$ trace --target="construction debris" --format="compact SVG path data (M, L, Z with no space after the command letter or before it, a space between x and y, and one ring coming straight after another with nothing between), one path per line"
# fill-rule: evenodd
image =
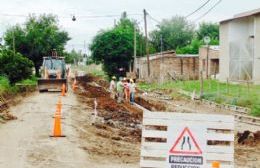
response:
M141 134L141 130L142 110L141 110L127 102L124 102L119 104L113 99L109 96L110 94L106 89L108 83L100 78L89 75L84 76L76 78L79 82L80 88L77 92L82 98L82 102L85 103L94 109L94 99L98 100L97 101L97 105L98 117L101 117L104 122L107 126L104 127L99 126L103 124L98 122L99 128L103 129L109 126L121 129L120 130L119 137L114 137L111 139L118 140L127 139L129 142L129 138L124 137L130 137L134 141L140 141ZM121 135L125 138L120 138Z

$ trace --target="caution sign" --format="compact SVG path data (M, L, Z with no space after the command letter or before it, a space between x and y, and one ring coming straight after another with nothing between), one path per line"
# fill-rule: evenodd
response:
M177 125L172 127L169 132L173 135L168 135L169 139L168 146L169 146L169 150L167 164L169 168L203 168L205 165L205 156L203 152L205 148L206 144L206 129L203 125L199 126L191 126L185 125L183 126L179 124Z

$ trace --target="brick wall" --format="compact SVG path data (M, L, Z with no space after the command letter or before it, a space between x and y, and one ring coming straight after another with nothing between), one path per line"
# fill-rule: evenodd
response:
M219 73L219 49L216 49L219 47L213 48L215 47L210 47L208 51L209 51L208 55L209 59L208 66L208 71L209 77L213 75L215 75ZM207 47L201 47L199 50L199 71L202 71L203 77L204 78L206 78L207 60Z
M176 56L176 54L171 52L172 53L164 53L163 55L159 54L156 55L156 54L150 57L150 78L148 78L147 67L147 62L146 58L138 58L137 63L137 67L139 70L139 78L142 79L153 82L163 82L171 80L173 80L172 77L174 77L178 79L198 79L199 71L199 61L198 57L194 56Z

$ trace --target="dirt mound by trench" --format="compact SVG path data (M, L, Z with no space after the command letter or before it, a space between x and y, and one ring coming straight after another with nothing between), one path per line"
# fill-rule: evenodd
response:
M125 131L119 131L125 133L120 134L121 138L125 136L127 137L131 137L132 141L137 142L135 141L140 141L141 133L141 129L137 126L141 124L142 116L142 110L134 106L127 102L119 103L114 99L111 98L109 93L106 88L107 82L98 78L87 75L88 76L78 78L79 83L81 87L78 92L84 99L81 100L93 108L94 108L94 100L97 99L97 106L98 116L103 118L106 123L111 126L121 128L119 129ZM129 142L129 138L123 138L123 140L128 139Z
M260 145L260 131L252 132L251 132L247 130L247 131L242 132L238 132L237 135L237 143L243 145L247 145L251 146Z

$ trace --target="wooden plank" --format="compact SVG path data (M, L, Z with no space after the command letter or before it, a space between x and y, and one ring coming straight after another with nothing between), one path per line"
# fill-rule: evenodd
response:
M202 122L206 121L211 122L221 122L221 123L225 122L230 123L234 122L234 116L228 115L212 115L211 113L210 118L208 114L196 114L196 115L188 113L184 113L166 112L152 112L144 111L143 116L144 120L147 119L155 119L172 120L177 121L179 120L184 122L185 121L195 121Z
M224 161L229 161L233 162L234 160L234 154L232 153L207 153L206 151L206 155L205 153L207 160L215 161L213 160Z
M145 160L141 159L140 163L140 167L143 168L165 168L166 166L166 161L161 161L149 160Z
M167 138L167 131L163 131L153 130L147 130L143 129L142 136L142 137L147 138L147 137L154 138Z
M209 153L218 153L222 154L220 153L225 153L234 154L234 149L233 145L228 146L212 145L207 145L206 148L206 152Z
M234 130L234 122L227 123L225 122L211 122L203 121L207 127L207 128L216 129L221 129ZM169 126L174 124L174 121L170 120L161 119L153 118L151 119L144 119L143 121L143 125L149 125L153 126L151 125L158 126ZM194 121L188 121L185 123L194 123Z
M154 149L157 150L155 149L160 150L168 150L168 148L167 143L157 142L143 142L142 145L141 149L151 149L152 150Z
M234 139L234 135L232 134L218 133L207 133L206 138L208 140L224 141L232 141L233 143Z
M146 157L155 157L166 158L168 154L166 150L156 150L146 149L142 149L141 154L141 156Z

